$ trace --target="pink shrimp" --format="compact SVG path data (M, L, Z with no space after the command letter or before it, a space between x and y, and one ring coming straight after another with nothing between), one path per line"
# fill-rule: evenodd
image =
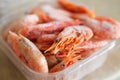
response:
M59 61L56 57L56 56L49 53L45 54L45 55L48 65L49 69L50 69L54 66L58 64Z
M35 44L38 48L39 50L44 51L48 49L52 44L48 43L35 43Z
M72 12L79 13L88 14L90 18L91 17L94 17L95 16L94 11L91 11L88 9L83 5L77 5L73 3L68 1L69 0L58 0L58 3L67 10L71 11Z
M51 19L59 21L73 21L72 17L71 19L70 17L71 13L62 9L57 7L57 8L54 6L47 4L42 5L40 6L40 10L41 10L47 14Z
M19 45L18 47L19 43L18 45L19 41L18 43L19 36L16 34L10 31L9 32L7 40L9 44L17 56L26 64L28 63L24 56L23 56L21 51L20 50Z
M80 44L75 45L75 50L82 51L96 48L100 48L108 44L109 40L101 40L93 38L88 41L86 41Z
M39 22L41 23L48 22L52 21L52 17L51 19L46 13L41 10L37 9L32 9L32 11L31 9L29 13L31 14L35 14L39 16L40 21Z
M44 55L43 56L42 52L40 52L38 48L29 40L21 35L20 34L19 38L18 42L19 40L19 45L20 49L22 52L25 58L28 62L29 67L38 72L40 72L47 73L48 71L48 67L47 62Z
M70 66L81 59L81 55L75 56L74 55L71 50L71 54L65 58L59 63L53 67L51 68L49 72L51 73L60 71Z
M91 28L93 31L95 35L98 39L104 39L102 40L106 39L111 40L111 39L115 39L120 37L120 23L110 18L97 16L95 19L87 18L82 19L84 20L84 24Z
M71 21L74 19L70 18L70 13L69 12L57 7L46 3L43 3L37 6L37 7L32 9L32 10L29 11L30 15L32 13L33 14L37 14L41 20L42 22L46 22L55 21L53 20L57 21L55 20L60 21Z
M71 49L77 44L79 44L90 39L91 37L92 39L93 34L91 29L85 26L71 26L69 27L64 29L58 36L56 40L52 46L47 50L45 52L51 51L49 52L56 54L60 51L66 49L68 52L70 48Z
M37 16L33 14L34 15L27 15L18 20L15 21L11 24L10 25L5 31L3 35L3 37L6 41L9 33L9 31L11 31L17 33L19 32L19 30L25 27L33 24L37 24L39 21L39 20L38 16Z
M54 33L56 34L44 34L39 37L38 38L36 42L35 41L36 46L40 49L39 50L45 51L46 50L53 44L57 37L58 33Z
M108 44L108 41L104 40L104 41L92 39L92 40L84 42L82 44L75 46L75 48L69 52L71 52L70 56L71 54L71 57L67 56L64 56L64 59L62 55L61 57L60 56L61 55L57 54L55 55L59 55L59 56L56 57L56 58L60 57L58 58L61 58L61 59L62 61L50 69L51 74L52 73L55 72L60 71L70 66L76 62L77 62L82 59L84 59L94 52L96 51L107 44Z
M9 32L8 38L8 42L18 57L26 64L31 68L35 70L35 71L42 72L48 72L47 63L45 58L42 54L36 47L35 45L28 40L22 36L23 37L16 35L18 34L12 33L14 32Z
M37 43L51 43L52 44L56 39L58 35L58 33L53 33L55 34L47 34L41 35L39 38L38 36Z
M42 35L43 34L49 33L53 33L62 31L65 27L68 27L73 25L77 25L81 23L81 22L77 20L75 21L56 21L42 24L34 25L27 27L26 27L22 29L21 30L19 33L25 36L29 39L32 40L36 39Z

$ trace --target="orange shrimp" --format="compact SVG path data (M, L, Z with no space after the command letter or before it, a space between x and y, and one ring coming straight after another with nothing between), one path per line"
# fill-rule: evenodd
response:
M79 44L90 39L91 37L92 39L93 34L92 30L89 28L85 26L70 26L66 28L58 35L58 36L56 40L52 46L47 50L44 52L46 52L50 51L51 53L56 54L60 51L62 50L66 50L65 49L69 51L69 49L71 49L77 44Z
M70 55L65 58L59 63L58 64L51 68L49 72L51 73L60 71L68 67L81 59L81 55L75 56L74 55L72 52L71 50Z
M56 39L58 35L58 33L53 33L55 34L44 34L39 37L38 36L37 43L51 43L52 44Z
M19 45L17 45L21 48L20 49L22 52L25 58L28 62L29 67L38 72L40 72L47 73L48 71L48 67L47 62L44 55L43 56L42 52L40 52L38 48L29 40L21 35L20 34L19 38L18 42L19 40Z
M44 51L48 49L52 44L44 43L35 43L35 44L38 48L39 50Z
M57 8L51 5L45 4L47 5L41 5L41 8L40 8L43 12L47 13L47 14L51 19L59 21L73 21L72 17L71 19L70 17L71 13L62 9L57 7Z
M32 40L36 39L42 35L43 34L49 33L53 33L62 31L65 27L68 27L74 25L79 25L81 22L77 20L75 21L56 21L42 24L34 25L27 27L26 27L22 29L21 29L19 33L23 35L29 39Z
M33 14L34 15L27 15L18 20L15 21L10 24L10 25L5 31L3 35L3 37L6 41L9 33L9 31L11 31L16 33L20 32L18 31L23 28L33 24L37 24L39 21L39 20L38 16L37 16Z
M103 47L108 44L109 41L107 40L101 40L93 38L88 41L86 41L80 44L75 45L75 50L82 51L90 49L99 48Z
M55 6L48 4L43 4L45 3L41 4L37 7L39 8L35 8L33 9L28 13L33 13L38 15L40 18L40 20L41 18L43 22L49 22L54 20L61 21L71 21L74 19L70 18L70 13L69 12L64 10L60 8L56 8Z
M24 56L23 56L21 51L18 45L20 44L18 44L19 42L18 43L19 36L18 35L10 31L9 32L7 40L9 44L12 48L16 55L26 64L28 63Z
M49 22L53 20L44 12L38 9L32 9L29 13L31 14L35 14L39 16L40 22L39 20L40 23Z
M115 39L120 37L120 23L110 18L98 16L96 17L95 18L95 19L88 18L84 18L84 24L91 28L93 31L95 35L98 39L104 39L102 40L106 39L111 40L111 39Z
M45 55L48 65L49 69L50 69L54 66L58 64L59 60L57 59L55 55L50 55L52 54L49 53L45 54Z
M69 0L58 0L58 2L61 6L67 10L72 11L70 12L81 13L88 14L90 18L91 17L94 17L95 16L94 11L89 11L91 10L87 9L88 8L83 5L77 5L73 3L68 1Z
M96 51L100 48L91 48L93 49L84 50L78 53L75 54L81 56L79 59L80 60L84 59L88 57L92 54L94 54L92 53Z
M63 57L65 58L61 57L60 57L62 61L53 67L51 68L49 72L53 73L54 72L60 71L70 66L76 62L77 62L82 59L84 59L94 52L98 50L100 48L104 46L109 42L107 41L99 41L98 39L98 43L96 39L94 43L94 40L90 41L92 40L84 42L82 44L77 47L76 46L73 50L69 51L71 52L70 55L72 57L66 56ZM59 57L58 55L56 58Z
M63 59L63 57L59 57L63 60L62 61L53 67L51 68L49 72L51 73L55 72L60 71L70 66L76 62L77 62L82 59L84 59L94 52L98 50L100 48L106 45L107 43L108 45L108 41L101 41L97 40L99 41L95 40L95 43L94 40L90 41L92 40L84 42L80 45L78 46L80 47L75 47L74 49L69 52L71 52L70 55L72 57L66 56L65 55ZM58 57L57 55L56 59Z

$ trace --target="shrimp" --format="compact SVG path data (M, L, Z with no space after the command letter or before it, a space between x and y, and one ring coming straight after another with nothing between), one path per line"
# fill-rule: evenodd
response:
M49 22L53 20L44 12L38 9L33 9L28 13L33 14L35 14L39 16L40 22L40 23Z
M58 60L55 55L50 55L52 54L49 53L45 54L45 55L48 65L49 69L50 69L54 66L58 64L59 61Z
M18 43L19 36L13 32L9 31L9 32L8 36L7 41L12 48L16 55L26 64L28 63L24 56L23 56L21 51L18 45L20 44L18 44L19 42Z
M9 31L11 31L16 33L20 32L18 31L24 27L26 27L33 24L37 24L39 21L39 20L38 16L37 16L33 14L34 15L27 15L18 20L14 21L5 31L3 35L3 37L6 41L9 33Z
M52 44L44 43L35 43L35 44L38 48L39 50L44 51L48 49Z
M101 40L93 38L80 44L75 45L75 50L81 51L86 50L97 48L100 48L108 44L109 40Z
M52 18L53 20L62 21L73 21L72 17L71 19L70 17L71 13L62 9L54 7L55 6L50 5L46 4L48 5L43 5L41 6L41 10L48 14L48 16Z
M44 34L39 37L38 38L36 42L35 41L36 46L40 49L39 50L45 51L46 50L53 44L57 37L58 33L53 33L55 34Z
M25 58L28 62L29 67L38 72L40 72L47 73L48 71L48 67L47 62L45 56L41 53L43 52L40 52L38 48L29 40L21 35L20 34L18 41L19 41L19 45L17 45L21 48L20 49L22 52Z
M70 52L71 54L65 58L59 63L58 64L51 68L49 72L51 73L60 71L68 67L76 62L80 60L81 56L82 55L74 56L75 55L71 52L73 51Z
M41 35L39 38L38 36L37 43L51 43L52 44L56 39L58 35L58 33L53 33L55 34L47 34Z
M74 21L56 21L42 24L35 25L27 27L24 28L19 31L19 33L23 35L29 39L32 40L36 39L42 35L42 34L46 34L50 33L48 34L62 31L65 27L68 27L74 25L79 25L81 22L78 20Z
M98 41L90 43L88 42L90 41L86 42L84 43L83 41L83 44L79 45L79 48L73 48L75 49L71 51L70 56L72 57L66 56L66 57L62 59L62 61L53 67L51 68L49 72L51 73L56 72L63 70L68 67L82 59L84 59L94 52L98 50L100 48L104 46L109 42L105 41L101 41L97 42ZM87 45L86 43L87 43L89 44Z
M120 23L110 18L98 16L93 19L89 18L84 18L84 24L91 28L93 31L95 35L98 39L102 39L105 40L103 39L111 40L116 39L120 37Z
M69 51L69 49L71 49L77 44L79 44L92 38L93 34L92 30L89 28L85 26L69 26L69 27L64 29L58 36L56 40L53 44L49 49L44 52L46 52L50 51L51 53L56 54L60 51L65 49Z
M94 11L91 11L88 9L83 5L77 5L73 3L66 0L58 0L58 3L64 8L69 11L77 13L82 13L90 15L88 16L91 17L95 17Z
M56 20L59 21L73 21L72 17L71 19L70 16L71 14L68 12L62 9L58 8L55 7L55 6L48 4L41 4L39 8L33 9L29 12L31 12L36 14L40 16L39 17L43 19L43 21L47 21L45 22L50 21Z

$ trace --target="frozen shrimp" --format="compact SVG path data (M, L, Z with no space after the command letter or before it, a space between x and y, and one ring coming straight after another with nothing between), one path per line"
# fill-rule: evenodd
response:
M99 48L103 47L108 44L109 40L101 40L93 38L88 41L86 41L80 44L75 45L75 49L77 50L78 48L78 51L81 51L90 49Z
M48 15L51 19L59 21L73 21L73 19L71 17L70 19L71 13L67 11L57 7L57 8L51 5L45 4L46 5L41 5L41 8L40 9Z
M95 35L98 39L109 39L107 40L115 39L120 37L120 23L110 18L97 16L95 19L88 18L84 18L84 24L91 28L93 31Z
M39 22L39 19L37 15L31 14L33 15L27 15L23 17L19 20L14 21L9 27L9 28L6 29L3 35L4 39L7 40L7 38L9 31L11 31L17 33L19 32L19 30L25 27L28 27L29 25L36 24Z
M19 33L23 35L29 39L32 40L32 39L36 39L42 35L43 34L49 33L53 33L62 31L65 27L68 27L74 25L79 25L81 22L78 20L74 21L56 21L42 24L34 25L27 27L21 29Z
M52 44L56 39L58 35L58 33L55 33L51 34L47 34L41 35L39 38L38 36L37 43L51 43Z
M56 40L52 46L47 50L44 52L48 52L49 51L54 54L58 54L56 53L62 50L67 49L69 52L69 49L71 49L75 46L73 45L79 44L90 39L91 37L92 39L93 34L92 30L89 28L85 26L72 26L65 28L58 36Z
M74 51L71 51L69 56L68 56L65 58L60 62L58 64L51 68L49 72L51 73L55 72L60 71L68 67L81 59L81 55L75 56L74 55L72 52Z
M35 43L35 44L38 48L39 50L44 51L48 49L52 44L48 43Z
M91 17L94 17L95 16L94 11L89 11L91 10L87 9L87 7L83 5L77 5L67 0L58 0L58 3L64 8L69 11L77 13L81 13L88 14L90 18Z
M99 41L99 39L97 43L97 41L93 42L95 41L88 41L84 42L80 45L76 47L72 50L70 52L72 53L69 55L73 54L75 54L70 57L68 56L61 56L62 55L64 54L59 55L60 54L55 54L58 55L60 56L58 56L57 57L57 58L61 58L62 61L50 69L51 74L52 73L55 72L60 71L68 67L76 62L77 62L82 59L84 59L94 52L100 48L104 46L109 42L107 41ZM90 42L92 43L89 43Z
M33 8L33 9L29 11L29 13L36 14L38 15L42 22L48 22L56 20L59 21L71 21L74 19L70 18L70 14L71 15L69 12L59 8L56 8L55 6L48 4L42 3L44 4L40 4L40 7L36 8Z
M49 53L45 54L45 55L48 65L49 69L50 69L54 66L58 64L59 61L56 57L56 56Z
M39 16L39 20L41 20L38 22L43 23L52 21L52 18L51 18L44 12L38 9L33 9L28 13L33 14L35 14Z
M18 42L19 36L18 35L10 31L9 32L7 40L9 44L17 56L26 64L27 64L27 61L23 55L18 45L19 45L19 40Z
M80 56L79 60L85 59L86 58L91 55L91 54L99 49L100 49L100 47L98 48L94 48L86 50L81 51L78 53L75 54Z
M40 72L47 73L48 71L48 67L47 62L45 56L41 53L43 52L40 52L38 48L29 40L21 35L19 37L19 45L20 49L22 52L25 58L28 62L29 67L38 72Z

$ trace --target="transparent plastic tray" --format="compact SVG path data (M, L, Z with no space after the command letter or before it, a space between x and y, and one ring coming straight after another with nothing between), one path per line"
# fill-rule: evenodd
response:
M2 35L4 31L10 23L16 19L21 17L25 12L35 5L35 3L32 3L26 6L19 7L19 10L15 10L14 12L10 12L9 14L5 14L4 12L4 16L0 19L0 45L1 45L0 47L9 58L23 74L27 79L28 80L74 80L72 79L77 80L83 78L85 76L95 70L101 66L102 66L106 59L109 54L109 50L110 51L115 48L117 48L119 44L115 44L118 42L116 41L112 41L107 45L103 48L95 52L90 56L87 58L76 63L64 70L59 72L53 73L39 73L32 70L21 61L15 54L6 42L3 40Z

